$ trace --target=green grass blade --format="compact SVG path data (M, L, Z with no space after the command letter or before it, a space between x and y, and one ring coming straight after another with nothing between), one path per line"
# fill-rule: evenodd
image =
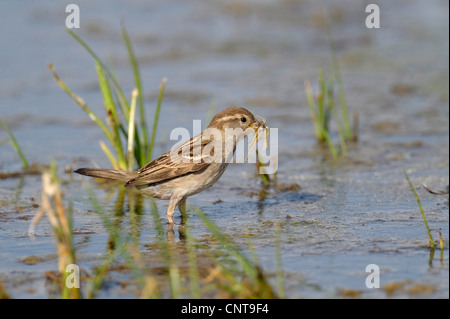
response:
M80 106L88 115L102 130L107 138L113 143L113 137L111 133L107 127L98 117L87 105L83 99L71 91L69 87L62 81L55 71L53 65L49 63L48 67L52 73L55 80L64 91L74 100L76 104Z
M117 258L121 254L121 250L116 250L108 255L103 260L100 266L96 268L93 276L88 287L87 294L87 299L94 299L97 293L100 289L108 272L111 265Z
M72 31L69 29L67 29L67 32L88 51L88 52L101 66L105 71L108 76L112 81L119 96L120 101L125 105L127 109L129 109L129 105L121 88L119 82L118 84L117 78L114 77L107 67L95 53L85 42Z
M128 103L129 102L125 101L125 104L119 96L119 93L114 90L113 93L119 106L126 123L128 123L129 117L129 108ZM121 85L118 78L117 73L114 67L113 60L109 54L108 56L109 73L108 75L111 79L111 81L115 81L117 85Z
M5 122L1 119L0 118L0 123L7 132L10 138L10 142L13 147L16 151L20 158L22 162L23 166L25 170L29 168L29 166L28 162L21 149L14 135L10 129Z
M100 146L103 151L110 161L110 162L114 169L120 169L119 165L116 159L109 148L107 146L103 141L99 141Z
M122 24L121 29L123 38L125 43L132 68L134 77L135 85L138 91L139 110L140 116L140 124L142 143L142 147L145 151L148 147L148 137L146 119L145 115L144 102L144 95L142 86L141 82L141 78L139 70L138 65L129 37L124 24ZM147 159L142 158L142 161L146 161Z
M435 248L435 245L432 237L431 232L428 225L425 214L422 207L420 199L417 193L408 176L405 170L403 170L405 176L408 182L411 189L415 196L421 213L425 226L427 230L429 242L431 247L434 251Z
M108 113L111 113L112 119L114 122L113 124L117 125L119 122L116 110L115 111L115 106L114 101L108 81L103 69L98 61L95 61L95 68L98 76L99 86L100 87L103 99L104 105Z
M333 158L335 158L335 159L339 157L339 154L332 142L327 131L323 131L322 133L331 153Z
M156 135L157 125L158 123L161 106L162 100L164 93L165 85L167 81L167 78L163 78L161 82L159 91L158 100L155 112L153 125L152 132L150 145L148 149L148 154L146 162L151 160L152 158L152 154ZM141 164L144 165L145 163Z
M112 138L111 142L117 155L117 159L118 165L120 169L125 170L127 166L126 160L122 146L120 134L120 123L114 102L113 96L109 84L108 79L105 74L103 69L98 61L95 61L95 67L97 72L99 84L101 90L105 108L108 120L108 123L111 128Z
M324 140L323 139L322 132L319 122L319 117L316 110L316 103L315 103L313 94L311 86L309 81L305 81L304 83L307 102L310 112L313 124L315 134L316 138L319 142Z
M341 154L345 155L347 154L345 142L343 138L341 126L336 108L334 106L331 83L327 85L322 71L319 72L319 81L320 91L316 100L315 100L309 80L304 82L307 102L309 106L311 117L313 123L315 135L319 143L326 142L333 158L338 158ZM335 117L339 133L341 145L341 153L338 152L332 142L329 133L329 124L330 112Z
M241 266L246 273L249 274L250 278L255 279L257 278L257 270L256 268L247 257L247 256L240 252L228 238L219 230L215 224L208 219L200 209L194 209L195 213L196 213L218 241L219 241L226 250Z
M137 164L141 166L143 166L143 164L141 165L141 153L145 151L146 150L141 150L141 147L134 147L134 156ZM141 145L140 140L140 138L137 130L134 130L134 144L138 146L140 146ZM126 138L128 142L128 132L121 124L120 129L122 134L126 137ZM129 123L129 118L128 121Z
M247 241L247 245L249 249L250 254L252 259L252 261L254 264L258 264L259 262L259 260L254 246L252 240L251 235L247 230L245 233Z
M137 89L134 89L132 93L130 115L128 127L128 131L127 152L127 167L128 171L132 171L133 169L133 159L134 147L135 125L136 104L136 100L138 95L139 94Z
M328 36L332 57L332 63L333 69L335 74L338 87L339 95L339 102L343 120L344 134L346 140L352 139L352 131L349 118L345 92L343 87L343 83L336 49L334 39L332 33L330 20L327 14L326 25Z
M323 72L321 69L319 72L319 92L317 96L318 111L319 123L322 131L328 131L328 123L326 119L325 101L326 97L326 85Z
M341 154L345 156L347 155L346 139L343 126L338 112L337 109L334 104L333 93L334 82L334 78L330 75L329 81L328 88L326 91L328 104L328 108L333 115L335 119L336 125L338 132L341 151Z
M259 175L261 179L264 184L270 184L271 180L269 175L268 174L264 174L260 173L261 166L262 167L264 167L264 163L261 162L261 160L258 149L256 149L256 159L257 157L256 164L256 168Z

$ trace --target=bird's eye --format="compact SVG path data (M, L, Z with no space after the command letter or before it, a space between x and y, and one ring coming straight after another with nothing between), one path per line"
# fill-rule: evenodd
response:
M241 120L241 122L245 123L247 120L245 117L243 117L239 120Z

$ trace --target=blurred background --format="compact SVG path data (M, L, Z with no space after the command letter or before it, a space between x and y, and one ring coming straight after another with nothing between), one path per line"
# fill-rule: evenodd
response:
M216 111L235 105L244 106L267 119L270 126L281 128L280 152L308 152L314 142L304 88L304 80L316 83L319 68L327 75L332 72L330 47L326 27L328 13L340 63L349 110L360 114L361 139L373 142L381 129L430 135L448 132L448 3L444 1L380 1L381 28L368 30L365 25L367 2L341 1L213 1L168 1L79 1L81 29L72 29L88 43L101 59L113 62L125 91L131 95L133 79L120 31L121 22L125 24L139 62L149 119L153 114L160 82L163 77L168 78L159 128L159 140L167 140L168 133L176 126L191 127L192 119L205 119L212 104L216 104ZM43 1L25 4L4 0L0 5L3 12L0 31L2 41L0 87L1 117L10 124L33 160L47 163L49 155L73 157L74 154L104 157L97 144L96 127L56 84L47 68L47 63L54 64L57 72L73 91L84 98L92 109L100 113L103 108L92 57L65 31L66 2ZM2 153L2 164L14 168L15 156ZM289 142L295 143L294 151Z
M133 78L121 32L121 23L125 25L139 63L148 118L151 124L162 78L168 78L158 126L155 156L167 151L176 141L169 141L170 131L178 126L192 129L192 119L206 120L209 111L217 112L229 106L242 106L265 118L268 125L279 129L278 182L297 186L287 193L269 192L267 197L258 197L261 182L254 177L253 166L232 165L214 188L194 197L191 203L207 210L228 233L240 233L251 226L263 234L269 221L293 218L285 231L283 257L286 272L302 273L302 279L310 283L299 292L298 285L287 290L289 296L325 297L334 289L345 287L360 289L365 267L376 256L378 264L388 269L385 280L409 280L433 285L433 291L426 296L448 298L448 248L442 265L430 272L429 253L416 247L426 236L415 199L401 171L406 168L417 188L424 182L442 190L448 185L449 149L449 2L445 0L353 1L349 0L319 1L296 0L90 1L78 0L81 28L72 30L89 45L103 61L112 63L127 97L132 94ZM11 128L30 162L44 164L53 156L61 169L80 163L105 167L111 166L98 144L104 137L101 131L55 82L47 68L51 62L60 76L98 115L105 115L92 57L66 31L66 7L70 1L0 1L0 116ZM317 90L319 69L327 76L333 72L328 23L333 37L350 116L359 115L359 141L350 147L348 157L335 164L317 143L306 98L304 82L310 80L313 90ZM8 227L0 227L0 248L11 245L10 237L23 239L24 256L29 243L24 233L27 225L9 217L11 195L24 201L31 196L39 198L40 176L32 176L19 183L24 192L17 196L17 181L0 180L1 218L10 222ZM426 210L433 212L430 222L432 228L441 228L448 247L448 200L426 193L422 188L420 193ZM22 165L12 147L4 142L0 147L0 172L19 171ZM254 243L269 270L274 268L273 253L269 238L263 236ZM365 6L374 2L380 7L380 29L367 29ZM4 274L14 268L28 270L13 261L18 250L4 250L0 268ZM72 186L75 209L84 213L88 208L86 195L80 186ZM43 254L53 249L47 243L37 242L32 248ZM331 138L337 142L337 126L331 121ZM102 232L80 220L77 227L92 227L91 232ZM383 293L364 290L369 296L386 297ZM0 141L8 138L7 132L0 128ZM80 250L97 251L98 243ZM162 217L166 203L161 202L159 208ZM33 208L27 208L25 214L34 214ZM403 268L406 264L412 266L406 273ZM76 176L74 185L82 180ZM220 199L222 205L212 205Z

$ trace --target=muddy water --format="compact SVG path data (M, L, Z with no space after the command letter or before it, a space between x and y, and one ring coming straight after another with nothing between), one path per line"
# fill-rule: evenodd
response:
M120 34L120 20L124 20L140 62L149 119L156 103L159 81L168 77L155 155L170 148L169 132L176 127L192 128L192 119L204 119L213 102L219 110L227 106L241 105L266 118L269 126L279 128L278 183L300 185L284 191L271 188L261 197L262 183L254 175L254 165L233 164L213 188L191 198L187 204L201 209L226 233L235 237L245 251L247 240L240 235L250 233L261 264L269 275L275 272L274 225L281 225L281 250L287 298L353 297L380 298L448 298L448 251L449 225L448 198L429 194L420 186L423 182L435 188L448 186L449 167L448 50L448 1L392 1L380 3L381 29L367 29L365 7L352 1L327 1L350 112L359 112L360 142L349 150L349 159L331 162L316 145L302 84L305 80L316 81L318 69L331 73L330 52L322 6L312 1L217 1L183 3L172 1L154 1L150 4L78 1L81 11L81 29L76 32L103 58L111 58L126 90L131 92L132 80ZM59 166L66 198L73 200L74 212L75 244L80 266L89 272L101 262L109 237L90 203L81 177L64 174L65 167L91 165L110 167L98 144L103 137L100 131L57 86L46 69L47 62L53 63L60 76L98 112L103 110L91 57L64 31L65 5L47 1L27 5L5 0L0 5L0 32L2 43L0 54L0 115L11 127L30 161L44 165L54 156ZM56 251L49 227L45 221L38 226L36 239L30 240L27 234L30 221L38 209L41 183L39 174L0 180L0 279L12 297L45 298L56 296L46 285L45 272L57 269ZM119 214L124 232L134 229L143 252L149 253L156 236L147 205L137 221L126 210ZM404 168L417 189L432 229L441 229L445 249L441 261L439 248L432 257L427 245L427 234L414 197L403 175ZM134 290L123 289L119 282L132 279L130 274L116 273L98 297L135 297ZM16 172L22 168L10 144L0 144L0 172ZM106 211L115 215L116 188L95 190ZM371 263L380 267L380 289L366 289L366 267ZM190 213L196 236L201 238L208 232L194 213ZM160 201L157 206L162 220L167 203ZM8 137L0 129L0 141ZM174 241L180 241L176 227Z

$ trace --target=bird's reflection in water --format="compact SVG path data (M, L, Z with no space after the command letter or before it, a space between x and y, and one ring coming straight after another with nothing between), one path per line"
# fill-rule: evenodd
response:
M178 238L180 242L185 242L186 236L186 228L185 230L186 225L187 217L188 219L187 213L183 213L181 217L181 221L180 225L168 224L168 227L166 233L166 237L169 244L171 244L175 242L175 232L174 227L177 227L178 233Z

